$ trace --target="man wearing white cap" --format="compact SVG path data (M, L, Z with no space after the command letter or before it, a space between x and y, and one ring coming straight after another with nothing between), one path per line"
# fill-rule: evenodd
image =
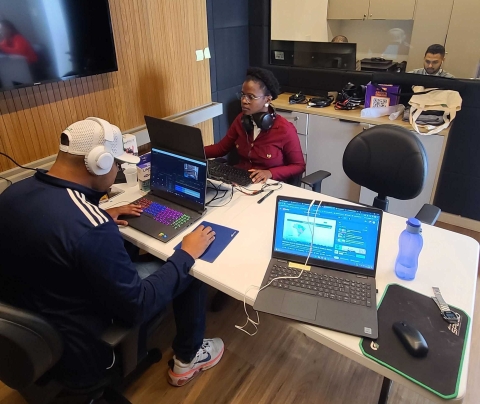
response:
M61 134L60 151L50 171L39 171L32 177L13 185L0 195L0 241L2 301L44 315L58 330L64 339L64 352L56 368L57 375L70 385L84 387L96 384L116 360L111 348L100 340L101 335L113 320L132 326L146 323L172 301L177 328L177 334L173 342L174 364L168 373L170 383L177 386L185 384L201 371L216 365L223 355L223 342L220 338L204 339L206 285L187 274L195 261L216 237L210 227L201 226L183 239L182 246L163 265L159 261L147 263L148 269L132 263L116 223L128 224L117 219L119 215L141 215L141 209L133 204L105 211L98 207L99 200L114 182L120 162L138 163L138 157L125 153L119 128L101 119L92 117L72 124Z

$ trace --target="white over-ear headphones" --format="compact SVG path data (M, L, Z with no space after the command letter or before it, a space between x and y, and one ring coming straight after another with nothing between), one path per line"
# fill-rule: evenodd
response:
M103 145L99 145L93 148L85 157L85 164L88 171L95 175L104 175L111 171L114 161L114 157L112 153L108 142L114 142L114 134L112 125L105 120L95 117L89 117L85 120L91 120L96 122L101 125L106 143Z

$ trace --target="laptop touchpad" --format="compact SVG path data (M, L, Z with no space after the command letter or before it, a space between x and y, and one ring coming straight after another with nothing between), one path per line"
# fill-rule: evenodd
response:
M303 295L296 293L285 293L285 294L281 308L281 313L294 316L312 320L315 320L316 316L317 306L317 299L313 297Z

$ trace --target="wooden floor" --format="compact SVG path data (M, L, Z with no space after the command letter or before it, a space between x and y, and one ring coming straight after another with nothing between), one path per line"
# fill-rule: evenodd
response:
M166 380L167 361L173 356L169 346L175 331L172 315L167 318L163 334L152 338L161 349L164 355L162 360L148 369L126 389L125 394L134 404L166 403L171 404L209 403L256 404L278 403L313 404L373 404L377 402L382 379L379 375L311 340L298 331L284 326L281 319L261 314L261 327L256 337L250 337L234 328L234 324L244 324L243 303L231 299L227 307L219 313L207 313L207 336L222 337L227 347L222 361L214 368L206 372L186 386L179 388L170 387ZM478 404L480 400L480 321L480 291L477 287L467 394L464 404ZM428 404L432 402L394 383L388 404ZM15 392L0 383L0 404L20 404L26 402ZM480 241L480 234L441 224L444 228L466 234Z

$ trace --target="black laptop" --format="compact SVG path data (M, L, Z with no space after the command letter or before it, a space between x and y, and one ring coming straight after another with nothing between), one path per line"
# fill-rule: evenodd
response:
M130 226L164 242L169 241L201 218L206 211L205 206L207 175L207 162L204 154L202 137L200 129L152 117L145 116L152 147L151 156L151 172L150 185L151 191L145 196L134 202L143 207L143 214L139 217L127 218Z
M166 243L202 217L205 212L206 182L206 160L190 157L174 152L152 148L151 155L151 174L150 183L151 191L146 195L133 203L140 205L144 210L140 217L129 218L128 222L130 226Z
M378 328L375 278L382 217L382 211L374 208L324 202L315 201L313 205L311 200L281 196L277 196L272 257L262 283L262 288L275 278L298 276L303 268L305 269L299 279L280 279L273 281L271 285L260 291L253 306L256 310L293 319L346 333L376 339L378 335ZM310 258L304 266L311 248Z

